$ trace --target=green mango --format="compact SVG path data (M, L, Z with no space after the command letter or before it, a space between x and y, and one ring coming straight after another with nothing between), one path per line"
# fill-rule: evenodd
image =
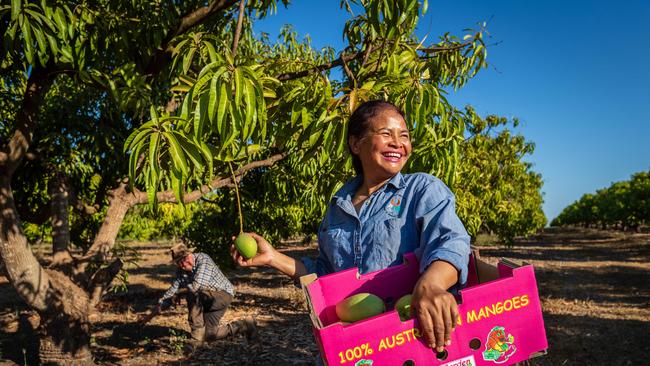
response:
M411 306L412 294L406 294L397 301L395 305L395 309L398 313L401 320L404 321L411 319Z
M341 321L351 323L383 313L386 309L383 300L377 296L369 293L359 293L346 298L336 304L336 314Z
M237 250L244 258L249 259L255 256L257 252L257 243L255 239L251 236L244 233L240 233L235 240L235 246Z

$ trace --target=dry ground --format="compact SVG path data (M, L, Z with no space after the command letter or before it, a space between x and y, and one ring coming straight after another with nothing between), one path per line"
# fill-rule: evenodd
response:
M512 248L486 246L480 248L482 257L494 262L500 257L529 262L535 266L549 344L549 354L531 361L531 365L646 365L650 354L650 234L627 234L575 229L550 230L534 237L518 240ZM173 365L177 364L204 365L312 365L317 353L301 292L295 288L290 280L269 270L236 269L226 273L237 287L238 295L222 321L229 321L254 313L260 321L261 341L250 344L242 338L216 342L188 354L183 354L183 346L188 335L186 313L181 305L173 308L144 326L134 324L137 316L153 305L172 280L173 268L168 262L165 251L172 243L156 243L130 243L143 254L139 267L131 269L128 293L109 296L100 308L102 315L93 325L93 342L97 363L108 365ZM5 278L0 276L0 356L21 364L33 364L38 340L33 329L38 323L38 316L23 307ZM295 257L316 254L314 246L294 246L282 250Z

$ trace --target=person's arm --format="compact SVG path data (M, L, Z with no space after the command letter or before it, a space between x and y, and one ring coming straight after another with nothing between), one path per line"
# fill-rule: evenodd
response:
M258 246L257 254L252 259L246 259L239 254L234 245L231 246L230 251L234 261L240 266L244 267L263 266L269 266L276 269L295 280L308 273L304 264L300 261L281 253L271 246L266 239L255 233L246 233L253 237L256 241Z
M426 340L430 346L438 351L443 351L445 345L449 345L451 341L450 334L455 328L458 315L457 304L454 296L447 291L454 286L462 286L466 281L470 247L470 239L462 223L456 214L454 197L450 190L441 182L433 181L426 186L416 208L416 216L420 229L420 246L421 254L420 263L422 275L414 289L413 308L417 316Z
M168 289L158 302L159 310L168 308L171 304L172 299L179 289L180 283L180 278L177 277L170 288Z
M447 291L451 287L458 282L458 270L452 265L442 260L438 260L433 262L421 276L414 288L412 305L428 345L440 352L447 346L451 344L451 333L455 328L458 315L457 303L453 295Z

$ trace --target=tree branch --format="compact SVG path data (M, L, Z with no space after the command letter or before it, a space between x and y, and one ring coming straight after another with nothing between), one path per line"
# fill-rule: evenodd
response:
M235 58L237 51L238 43L240 38L242 25L243 21L243 17L245 12L245 0L240 0L238 18L237 25L233 39L232 50L232 55L233 59Z
M422 52L430 54L435 53L447 52L456 50L461 49L469 45L471 45L475 38L476 37L472 37L466 42L451 46L434 46L423 48L418 49L418 51L422 51Z
M90 295L90 302L93 307L100 301L107 288L123 266L122 260L118 258L108 266L97 271L91 280L88 288L88 292Z
M278 75L276 78L281 81L297 79L304 77L317 72L320 72L331 69L335 67L343 66L344 63L355 59L364 55L364 51L351 54L343 54L338 58L330 62L319 65L300 71L287 73Z
M330 62L315 66L304 70L281 74L275 77L279 80L284 81L298 79L312 74L318 72L320 72L331 69L335 67L343 66L348 62L356 59L362 56L364 57L365 63L370 54L380 48L369 45L365 50L350 54L345 54ZM417 49L420 51L430 54L443 52L447 52L463 48L471 44L474 40L474 38L470 38L467 42L452 46L447 47L445 46L435 46ZM417 46L417 44L413 44L410 46Z
M209 19L214 15L233 6L237 0L216 0L201 8L197 9L182 17L179 22L176 28L170 29L161 44L156 51L145 70L145 74L152 75L158 74L169 62L174 48L170 42L177 36L186 32L196 26L203 23Z
M208 185L203 185L198 189L184 195L183 200L184 203L189 203L198 200L204 195L217 188L221 188L231 184L232 178L217 177ZM274 155L264 160L257 161L247 164L236 171L235 175L240 176L253 169L261 167L268 167L285 158L289 154L285 152ZM157 195L158 202L177 203L177 200L172 190L162 192L158 192ZM135 204L144 204L148 202L148 197L146 192L135 190L133 194Z
M50 70L35 66L32 69L27 84L22 104L15 118L16 128L13 135L7 144L3 144L0 150L0 173L8 177L11 177L26 155L33 137L38 109L45 95L53 83L53 76L48 74Z
M74 197L71 197L71 206L80 213L87 215L92 215L98 212L99 212L100 206L99 204L91 205L87 204L80 199L79 200L76 196L72 196Z

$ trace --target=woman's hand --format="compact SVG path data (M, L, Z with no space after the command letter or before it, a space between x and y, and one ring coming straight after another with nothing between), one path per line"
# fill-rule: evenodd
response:
M420 326L427 343L431 348L435 348L437 352L442 352L445 346L451 345L451 332L455 329L458 316L458 310L456 301L453 295L446 290L457 281L457 270L447 262L437 261L431 264L427 270L422 276L416 285L413 293L412 306L414 315L418 318Z
M257 252L255 256L249 259L244 258L236 249L233 242L230 248L230 252L233 259L239 266L245 267L258 266L271 265L276 255L277 251L270 245L266 239L259 235L254 233L246 233L255 239L257 243ZM234 243L235 238L233 235L232 239Z

